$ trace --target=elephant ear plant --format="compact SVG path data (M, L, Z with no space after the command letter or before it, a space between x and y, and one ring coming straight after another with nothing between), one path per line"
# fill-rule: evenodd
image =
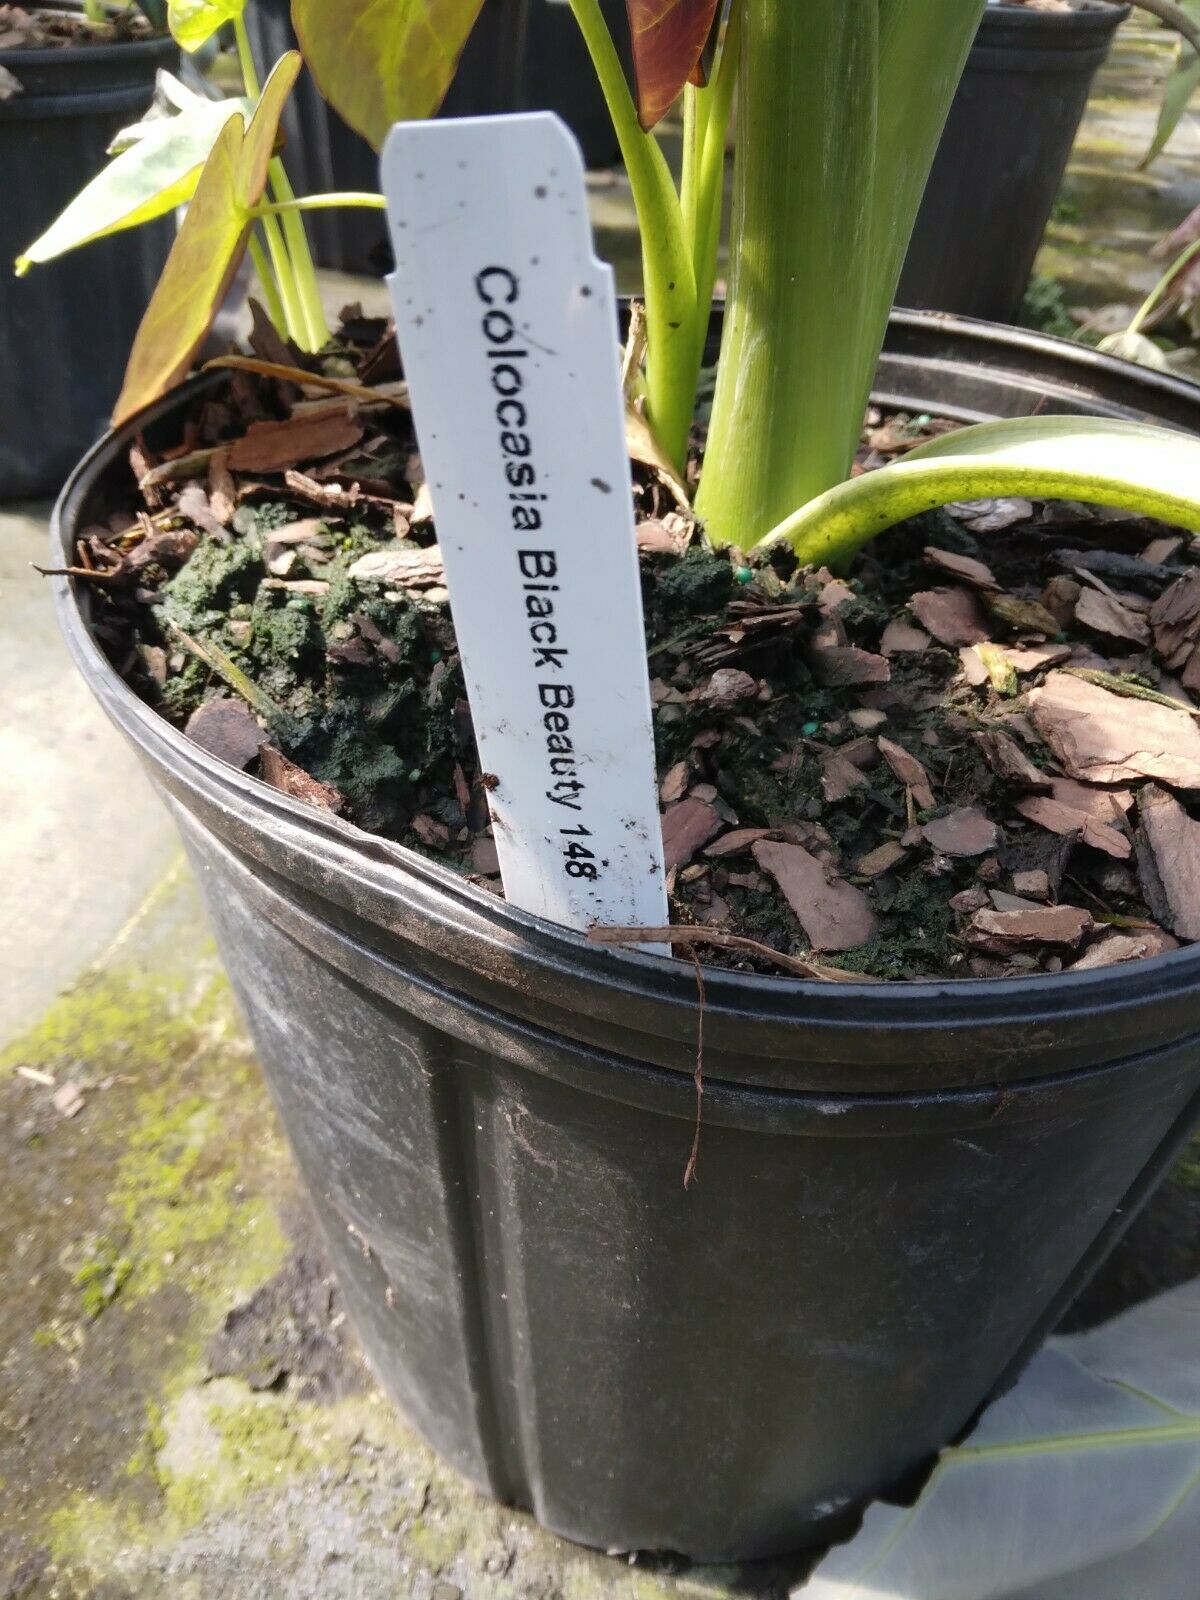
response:
M710 315L720 230L726 143L736 86L737 101L730 279L716 389L696 505L711 543L745 548L787 540L800 560L843 564L874 534L922 509L1001 493L1056 495L1114 505L1200 529L1200 442L1145 426L1087 418L1004 422L960 430L878 472L851 480L854 452L911 227L954 91L983 9L983 0L732 0L724 18L719 0L627 0L638 91L631 95L598 0L570 0L613 116L640 221L647 325L641 403L662 451L682 469ZM170 116L144 123L107 169L21 260L18 269L191 200L180 235L133 352L115 419L126 419L186 372L243 253L249 248L273 322L302 350L317 351L329 338L300 212L316 206L383 203L377 195L295 197L273 146L281 111L301 63L293 53L277 65L261 93L242 18L246 0L170 0L170 27L186 49L197 49L223 24L233 24L246 96L216 104L190 95ZM306 60L334 109L378 147L393 121L432 115L446 92L482 0L293 0L293 17ZM684 100L684 168L677 188L652 129L682 92Z

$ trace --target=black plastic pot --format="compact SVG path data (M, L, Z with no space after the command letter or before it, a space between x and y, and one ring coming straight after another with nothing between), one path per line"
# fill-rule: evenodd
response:
M1083 7L1069 12L1043 11L1012 5L988 6L949 118L919 216L898 291L899 304L1009 322L1016 321L1097 70L1106 57L1118 25L1130 14L1130 5L1087 0Z
M668 1549L711 1560L760 1556L820 1540L849 1510L928 1460L1025 1361L1112 1246L1200 1117L1200 947L1112 970L1024 980L843 987L709 971L706 976L703 1130L698 1185L680 1183L692 1136L698 989L691 963L608 951L517 911L442 867L286 797L203 752L139 701L103 659L88 631L87 598L59 582L56 601L71 650L90 687L139 753L176 817L361 1339L388 1393L449 1462L497 1497L530 1507L553 1531L599 1547ZM1064 409L1156 417L1200 431L1200 389L1044 338L905 313L895 318L879 394L966 417ZM52 535L61 556L83 524L130 499L126 429L91 452L63 493ZM151 436L177 437L183 396L171 397L141 420Z
M0 102L0 168L4 173L4 202L0 212L0 501L57 491L84 449L102 433L119 391L131 344L170 247L174 230L172 218L100 241L16 279L11 262L106 163L106 149L114 134L149 110L157 69L178 65L178 50L169 38L52 49L0 51L0 64L18 78L24 91Z
M529 109L558 111L579 139L588 166L610 165L620 158L610 118L579 30L566 0L486 0L440 114L457 117L485 115ZM288 170L297 193L378 190L379 156L322 100L310 75L304 72L283 115ZM307 221L316 260L324 267L353 273L378 272L389 256L385 224L378 212L349 209L311 213ZM255 0L245 13L255 55L264 67L296 44L288 0ZM616 39L628 33L624 0L600 0Z

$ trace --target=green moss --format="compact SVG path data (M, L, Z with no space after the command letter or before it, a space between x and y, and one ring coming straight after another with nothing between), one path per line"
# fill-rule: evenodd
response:
M82 1292L82 1304L85 1315L92 1320L98 1318L117 1297L134 1269L133 1262L106 1236L91 1242L85 1261L73 1274L73 1282Z

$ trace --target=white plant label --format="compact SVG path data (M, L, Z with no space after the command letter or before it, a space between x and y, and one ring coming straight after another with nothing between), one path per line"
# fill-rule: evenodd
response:
M668 920L645 642L619 369L613 272L593 256L582 162L575 140L556 116L537 114L395 125L383 150L382 177L397 268L389 284L489 800L507 900L562 926L664 926Z

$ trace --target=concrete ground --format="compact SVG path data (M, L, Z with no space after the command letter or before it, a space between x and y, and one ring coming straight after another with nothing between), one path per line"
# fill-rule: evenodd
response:
M803 1575L803 1561L739 1570L687 1570L594 1555L545 1535L526 1517L487 1503L439 1464L384 1401L362 1366L321 1263L306 1208L166 814L69 665L33 562L44 554L45 507L0 515L0 657L6 708L0 731L0 1157L0 1600L125 1600L129 1597L468 1600L680 1600L689 1596L782 1597ZM1153 178L1134 171L1151 125L1150 94L1166 59L1160 43L1140 29L1121 42L1087 126L1043 265L1063 278L1068 302L1101 306L1152 280L1143 247L1200 199L1200 136L1190 124ZM616 258L626 288L636 261L624 180L597 177L592 190L601 252ZM379 286L330 279L329 300L380 302Z

